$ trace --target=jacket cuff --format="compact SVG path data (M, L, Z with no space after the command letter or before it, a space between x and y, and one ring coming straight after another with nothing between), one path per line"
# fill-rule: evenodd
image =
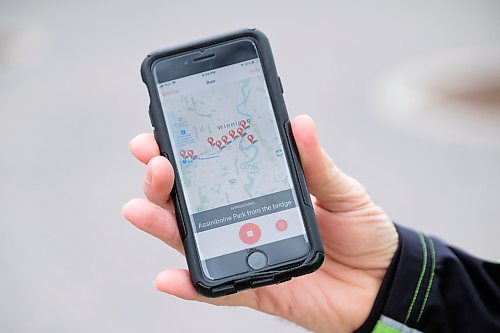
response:
M371 312L367 320L356 332L419 332L413 328L420 320L429 295L435 268L435 256L434 245L431 239L410 229L396 225L399 236L399 246L387 271Z

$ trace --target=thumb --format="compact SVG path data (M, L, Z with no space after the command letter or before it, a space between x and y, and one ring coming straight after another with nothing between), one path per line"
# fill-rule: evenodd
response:
M359 209L371 203L371 199L362 185L354 179L346 175L335 165L331 159L321 147L319 139L315 125L312 119L306 115L302 115L295 118L291 123L293 133L298 149L308 188L311 194L315 196L319 205L328 210L334 212L345 212Z

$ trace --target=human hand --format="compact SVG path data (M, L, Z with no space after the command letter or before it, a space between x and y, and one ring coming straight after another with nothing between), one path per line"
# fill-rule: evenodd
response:
M314 209L325 249L325 259L323 265L314 273L295 278L285 283L245 291L219 298L207 298L197 293L192 285L188 271L183 269L169 269L156 276L155 285L158 290L188 300L194 300L219 305L245 306L284 318L316 332L351 332L363 324L370 312L384 276L398 245L398 237L395 227L383 210L374 204L363 186L354 179L342 173L322 149L312 119L307 116L300 116L292 121L292 128L309 190L313 197ZM130 142L131 150L138 160L148 165L144 182L144 192L148 200L134 199L123 206L123 216L137 227L160 239L183 254L183 249L169 194L173 186L174 176L172 166L168 160L160 156L158 147L152 134L141 134Z

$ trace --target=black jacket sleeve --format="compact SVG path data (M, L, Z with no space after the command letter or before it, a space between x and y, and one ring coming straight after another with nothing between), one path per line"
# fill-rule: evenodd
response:
M399 247L387 272L369 318L356 332L394 333L401 332L500 332L500 264L479 260L460 250L449 246L438 239L424 235L407 228L397 225L399 236Z

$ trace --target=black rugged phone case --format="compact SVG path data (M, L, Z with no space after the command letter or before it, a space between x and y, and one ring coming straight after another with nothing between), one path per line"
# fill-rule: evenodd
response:
M251 28L221 35L176 47L155 51L146 56L141 66L141 72L142 78L147 87L150 98L149 114L154 130L156 140L160 148L161 154L171 161L175 171L175 178L179 179L173 158L174 154L171 146L161 105L152 69L153 63L158 59L241 38L251 38L255 42L265 76L278 127L283 143L284 150L290 165L292 178L297 192L298 204L305 222L305 227L310 244L310 252L303 257L266 270L244 273L226 278L215 280L207 279L202 270L192 229L184 198L178 181L175 182L171 195L174 205L179 229L183 242L188 265L193 285L200 294L210 297L218 297L234 293L241 290L278 283L289 280L294 277L313 272L322 265L324 257L324 252L312 205L305 181L296 146L292 134L288 115L283 97L283 90L275 66L269 41L263 33L255 29Z

